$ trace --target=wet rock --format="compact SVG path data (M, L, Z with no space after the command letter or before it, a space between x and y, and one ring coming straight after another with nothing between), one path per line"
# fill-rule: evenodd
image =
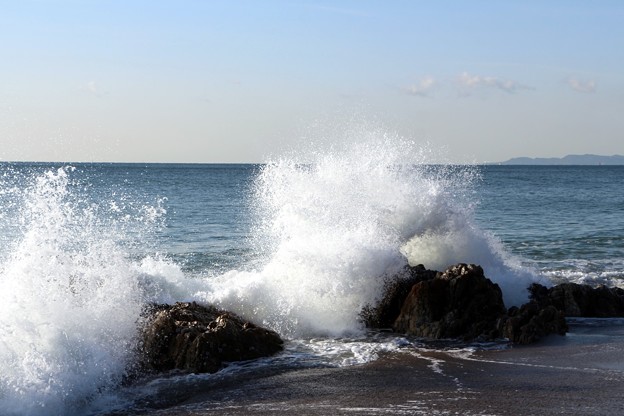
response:
M563 313L551 305L543 306L536 301L532 301L523 305L519 308L515 307L510 308L507 316L503 317L499 322L499 331L501 335L516 344L528 344L533 343L548 335L553 334L565 335L568 331L568 327Z
M534 283L529 289L531 301L519 308L505 309L500 288L485 277L481 266L466 264L459 264L441 272L427 270L424 266L408 267L399 275L387 280L384 296L376 306L365 308L361 315L368 327L385 329L391 326L394 331L422 337L437 339L446 338L460 338L466 340L490 340L506 338L516 344L527 344L535 342L550 334L564 335L568 329L563 312L558 309L556 300L551 299L551 289Z
M415 284L423 281L433 279L438 272L432 270L428 270L421 264L416 266L406 266L401 272L396 275L386 279L384 287L384 293L376 306L366 306L359 315L367 327L381 329L390 329L401 312L402 305Z
M283 342L276 332L256 326L232 313L209 306L203 306L193 303L177 303L173 305L156 305L148 311L142 335L141 349L142 363L146 369L161 372L176 369L192 372L216 372L227 362L246 360L269 356L282 350Z
M532 284L529 288L531 301L520 308L511 308L507 317L501 320L499 328L502 335L515 343L522 344L533 343L542 337L552 333L563 335L569 330L564 317L624 317L624 290L619 288L609 288L605 286L594 287L572 283L563 283L550 288L537 284Z
M616 288L609 288L602 285L595 288L587 285L583 285L572 283L565 283L553 287L548 290L548 298L551 304L556 308L562 311L567 317L620 317L624 316L624 289Z
M498 328L499 319L507 313L500 288L484 276L483 270L480 266L469 264L459 264L437 274L434 279L426 280L416 283L409 293L393 326L394 331L422 337L441 339L439 338L489 339L498 338Z

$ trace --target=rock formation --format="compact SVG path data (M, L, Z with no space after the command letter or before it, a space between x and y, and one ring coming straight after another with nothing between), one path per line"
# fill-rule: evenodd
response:
M529 289L531 301L520 307L505 308L500 288L486 277L480 265L459 264L441 272L428 270L423 266L407 267L398 275L387 280L385 293L377 305L364 308L361 317L368 327L383 329L391 328L395 331L425 338L458 338L466 340L492 340L506 338L517 344L532 343L549 334L564 334L569 330L564 316L624 316L624 289L593 288L566 283L549 289L534 283Z
M142 334L142 341L140 346L143 366L148 370L163 372L176 369L192 372L216 372L227 362L254 359L271 355L282 350L283 342L277 333L257 326L244 320L232 313L208 306L202 306L194 303L177 303L173 305L155 305L148 311Z
M432 270L428 270L422 265L412 267L408 265L397 275L386 279L384 287L385 289L380 301L374 307L369 305L364 308L360 315L367 327L383 329L390 329L399 315L404 302L412 288L415 284L423 281L433 279L438 272Z
M547 306L542 306L536 302L532 301L523 305L519 308L515 307L510 308L507 315L500 319L498 326L500 336L508 339L515 344L527 344L534 343L546 335L553 334L565 335L568 331L568 327L563 313L551 305Z
M572 283L564 283L548 289L547 294L549 304L562 311L567 317L619 317L624 316L624 289L616 288L609 288L603 285L593 288L587 285L583 285ZM537 290L534 286L533 291Z
M529 289L531 299L527 304L506 310L499 286L486 278L480 265L458 264L442 272L428 270L423 266L407 267L398 275L387 279L385 293L377 305L365 307L360 316L369 327L383 329L391 328L397 332L433 339L450 338L469 340L491 340L505 338L516 344L532 343L549 334L565 334L568 328L564 316L607 317L624 316L624 289L597 287L567 283L549 288L536 284L531 285ZM170 305L153 305L146 313L139 343L142 369L161 372L176 369L191 372L216 372L228 362L246 360L269 356L282 350L283 342L277 333L254 325L229 312L208 306L202 306L193 302Z
M485 277L480 266L464 264L459 264L437 274L434 279L421 281L413 286L402 307L399 315L392 326L395 331L422 337L435 338L491 339L497 337L497 320L506 313L500 288Z

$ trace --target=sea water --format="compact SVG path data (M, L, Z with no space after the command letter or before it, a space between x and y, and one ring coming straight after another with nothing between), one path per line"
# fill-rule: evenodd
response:
M134 409L148 397L202 380L274 366L350 365L373 360L380 352L397 350L412 342L400 337L366 334L357 315L362 307L377 300L386 278L410 263L438 270L459 262L481 263L487 276L501 286L507 306L525 302L527 284L568 281L624 287L624 166L457 166L428 164L429 151L414 142L384 136L322 152L295 154L257 165L0 163L0 415L96 414ZM286 352L272 358L231 367L218 376L179 376L159 379L137 386L123 386L124 377L133 364L137 319L147 302L193 301L216 304L277 331L287 340Z

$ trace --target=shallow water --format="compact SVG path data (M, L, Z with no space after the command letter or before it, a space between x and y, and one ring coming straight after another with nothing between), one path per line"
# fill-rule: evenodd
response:
M621 353L624 342L624 322L620 319L572 320L570 333L564 337L553 335L532 346L514 347L503 345L476 346L438 345L436 349L414 340L404 340L398 349L382 352L376 360L367 363L342 367L317 366L296 368L281 368L277 366L266 366L260 371L234 373L214 381L196 384L179 403L169 402L165 409L150 410L150 414L167 415L190 415L295 414L312 415L335 414L377 415L381 414L442 415L451 414L474 415L524 415L547 414L592 415L620 415L624 408L621 398L624 370L621 365Z

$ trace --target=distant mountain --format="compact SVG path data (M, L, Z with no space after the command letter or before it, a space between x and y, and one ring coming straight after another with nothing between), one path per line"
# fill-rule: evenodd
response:
M501 163L503 165L624 165L624 156L620 155L604 156L589 154L583 155L568 155L562 158L537 158L521 157L513 158Z

